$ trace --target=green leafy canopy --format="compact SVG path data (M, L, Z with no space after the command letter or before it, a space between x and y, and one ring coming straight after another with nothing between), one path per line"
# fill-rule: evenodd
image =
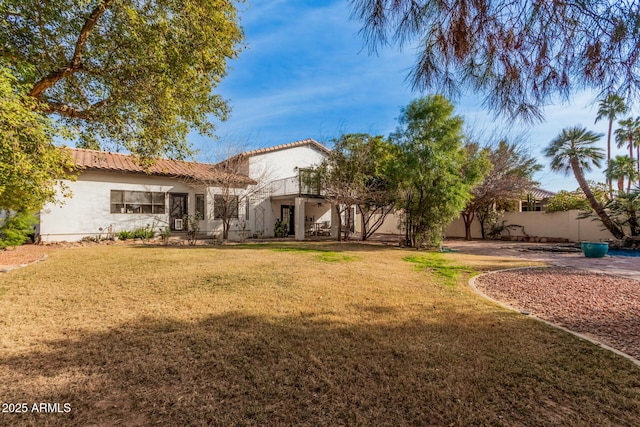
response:
M5 68L0 68L0 149L0 209L16 211L36 211L46 202L55 201L57 180L68 177L73 168L71 161L65 153L53 146L52 139L55 131L49 119L35 111L37 107L33 98L26 95L24 89L17 85L15 77Z
M211 93L226 72L227 60L237 55L243 35L238 24L234 2L225 0L162 0L148 1L126 0L1 0L0 5L0 65L9 68L30 96L39 102L37 111L59 118L57 122L75 130L79 145L88 148L108 147L123 148L144 159L161 155L182 158L190 152L185 136L193 130L205 135L213 136L213 118L225 119L229 109L221 97Z
M464 146L463 121L461 117L454 114L454 107L447 99L440 95L432 95L412 101L402 112L399 129L389 138L401 149L395 171L395 178L404 196L398 207L404 209L407 216L406 225L412 244L419 246L422 239L436 245L442 235L445 226L459 215L466 203L470 200L472 188L482 179L490 167L486 152L469 150Z

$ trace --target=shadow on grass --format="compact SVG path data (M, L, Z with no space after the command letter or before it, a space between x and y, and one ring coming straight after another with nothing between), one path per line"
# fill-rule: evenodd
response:
M343 324L306 316L265 318L233 313L191 322L176 321L169 318L145 318L99 334L80 331L67 340L47 343L48 351L27 353L12 357L0 357L0 389L3 402L70 402L73 411L65 414L0 414L0 424L17 425L372 425L638 425L640 421L640 382L637 369L622 359L560 332L543 328L518 315L471 314L466 318L426 320L377 324ZM372 313L389 313L392 309L372 305Z
M316 241L292 241L288 242L278 241L272 242L246 243L238 243L187 245L139 244L130 246L134 248L161 248L185 250L203 249L214 250L218 250L222 249L229 250L271 250L295 252L368 252L381 251L393 249L407 249L382 244L374 242L365 242L353 241L341 242L333 241L329 242L325 241L320 242Z

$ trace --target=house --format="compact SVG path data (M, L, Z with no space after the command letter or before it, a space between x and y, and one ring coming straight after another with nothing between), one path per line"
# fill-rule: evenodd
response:
M526 199L518 201L518 212L545 211L548 200L556 194L556 193L546 190L539 188L534 188L526 194Z
M222 236L222 215L220 207L224 200L235 207L227 214L231 218L229 238L239 238L243 235L274 236L276 218L288 224L287 234L303 239L316 229L318 224L331 224L331 206L323 197L310 168L318 165L327 155L328 149L314 140L309 139L278 146L246 152L217 164L178 161L161 159L148 169L141 166L129 155L91 150L66 148L80 170L77 181L65 181L73 196L62 199L63 204L48 204L41 210L38 232L42 241L78 241L85 237L97 237L125 230L129 231L146 227L156 231L167 228L175 233L185 230L184 216L196 214L200 217L200 231L210 236ZM233 169L228 166L233 163L242 167Z
M259 182L266 183L261 187L255 187L248 196L249 211L247 220L253 233L262 236L274 236L276 219L286 224L286 234L300 240L313 235L331 235L337 238L337 219L335 210L323 196L318 177L313 169L329 156L330 150L313 139L306 139L290 143L241 153L220 163L223 164L232 164L231 169L241 171Z

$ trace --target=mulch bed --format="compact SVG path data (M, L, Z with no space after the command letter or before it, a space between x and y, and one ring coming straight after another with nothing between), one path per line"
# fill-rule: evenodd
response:
M15 248L11 247L0 251L0 271L22 265L31 263L36 261L42 259L44 255L50 253L54 248L50 246L37 245L31 244L26 244Z

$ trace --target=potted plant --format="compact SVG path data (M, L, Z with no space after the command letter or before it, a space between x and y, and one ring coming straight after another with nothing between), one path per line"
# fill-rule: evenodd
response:
M591 258L602 258L607 254L608 250L608 243L604 242L581 242L581 248L585 256Z

